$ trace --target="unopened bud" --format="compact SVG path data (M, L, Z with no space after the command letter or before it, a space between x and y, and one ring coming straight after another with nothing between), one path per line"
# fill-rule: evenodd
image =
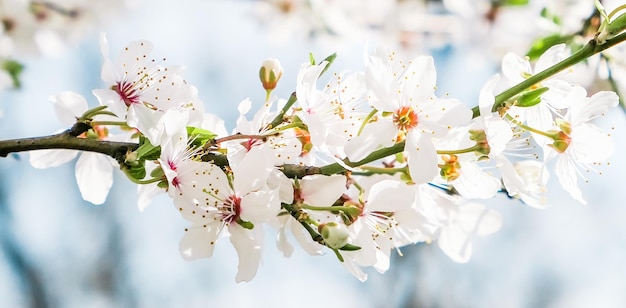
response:
M328 246L333 249L339 249L347 244L348 244L349 232L345 225L334 222L330 222L323 224L319 225L318 230L327 245Z
M259 72L260 79L262 83L263 87L266 91L271 91L276 88L277 83L281 77L283 72L283 68L278 60L273 58L268 58L263 62Z

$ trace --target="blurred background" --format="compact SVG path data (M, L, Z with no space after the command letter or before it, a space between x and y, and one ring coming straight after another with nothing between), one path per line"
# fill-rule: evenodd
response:
M372 271L364 284L349 274L332 254L313 258L297 248L292 258L284 258L274 246L274 233L268 232L262 265L252 282L235 284L236 253L228 241L220 242L212 258L189 262L182 259L177 248L187 223L178 215L169 198L160 195L143 213L136 206L136 188L118 172L105 205L96 206L81 200L74 176L74 162L42 171L32 168L25 153L0 159L0 307L498 307L626 307L626 208L623 201L626 164L626 121L624 111L616 108L596 123L611 132L617 147L610 165L602 167L602 174L585 173L588 183L580 185L589 204L583 207L558 188L555 178L550 181L549 208L541 211L501 196L483 203L503 214L504 226L495 234L476 240L473 257L466 265L453 262L435 245L419 245L402 248L403 256L394 254L390 269L384 276ZM255 107L262 105L265 93L258 79L258 70L265 57L279 58L285 70L275 94L285 98L295 89L296 73L311 51L319 60L336 51L339 55L331 70L363 70L363 58L368 49L379 46L394 48L405 58L426 54L435 56L438 75L438 93L461 99L471 107L477 104L478 92L490 75L498 71L501 57L508 50L524 55L537 35L578 31L592 12L592 1L420 1L283 1L157 0L104 2L81 27L82 32L63 47L41 40L39 53L16 49L12 57L25 64L21 89L0 91L0 140L45 135L62 128L47 97L69 89L84 95L92 107L98 103L90 90L104 86L100 78L101 54L98 40L99 32L107 32L112 56L132 40L147 39L154 43L153 57L167 57L167 63L184 65L186 81L196 86L207 111L224 118L228 129L233 129L240 100L251 98ZM562 20L556 28L540 16L547 7L576 21ZM9 13L10 1L0 0L0 17ZM67 5L81 1L52 1Z

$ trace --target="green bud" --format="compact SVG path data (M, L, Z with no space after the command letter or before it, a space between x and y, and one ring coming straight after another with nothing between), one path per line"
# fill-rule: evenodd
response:
M272 58L268 58L263 62L259 72L259 76L262 83L264 89L268 91L274 90L276 86L281 77L282 77L283 69L280 63L277 59Z
M349 234L347 229L345 225L334 222L331 222L319 225L318 229L327 246L333 249L339 249L343 247L348 244Z

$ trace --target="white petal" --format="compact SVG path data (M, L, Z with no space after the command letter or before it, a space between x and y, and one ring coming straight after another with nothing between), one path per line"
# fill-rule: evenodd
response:
M590 124L583 124L574 128L571 134L571 143L567 151L571 153L572 157L578 162L587 163L601 162L607 160L614 152L614 144L612 138L595 126Z
M502 227L502 218L501 214L482 205L477 203L469 203L459 206L459 211L456 217L456 222L463 231L471 235L484 236L497 232Z
M108 106L108 110L112 112L122 119L126 118L128 107L120 100L120 96L115 91L108 89L93 89L92 93L98 100L100 104L104 106Z
M142 185L138 185L138 192L137 190L138 197L137 204L140 211L144 210L151 204L153 197L161 193L165 192L165 190L159 187L155 184Z
M239 259L238 272L236 276L236 282L249 281L256 275L260 262L261 251L262 229L258 226L251 230L245 229L236 224L232 224L228 227L230 234L230 240L237 252Z
M294 193L293 185L292 180L288 178L281 172L276 169L274 169L268 178L268 187L273 190L279 190L279 200L281 203L285 203L289 204L293 203Z
M231 167L234 173L234 181L233 185L235 190L240 193L244 194L259 188L265 184L270 174L274 168L274 152L267 146L253 146L243 157L239 162L235 163L231 160Z
M329 176L321 175L312 175L310 176L305 176L300 182L302 192L301 193L305 203L314 206L318 206L322 207L327 206L331 206L346 190L346 177L342 175L333 175Z
M251 222L255 224L267 221L276 216L280 210L280 203L278 199L278 192L274 190L268 191L269 190L252 192L241 198L241 211L240 216L242 220Z
M431 102L423 105L424 114L428 115L428 118L423 117L422 119L417 121L422 121L422 127L435 131L437 135L445 134L449 127L456 127L466 125L472 118L472 110L458 100L456 99L446 99L438 98ZM437 129L436 126L443 128L445 130Z
M591 120L606 113L609 109L617 106L619 102L619 98L615 92L609 91L599 91L588 99L579 101L571 106L570 110L572 123L574 125Z
M29 157L30 155L29 161L32 167L40 169L58 166L67 162L75 158L79 151L73 150L38 150L34 151L29 151Z
M454 261L460 263L466 263L470 259L472 252L472 244L468 234L464 232L457 226L451 225L443 228L437 242L440 249Z
M493 157L498 155L502 153L505 149L510 140L513 138L513 133L511 127L508 122L498 117L494 117L489 119L484 122L485 126L487 140L490 147L490 156Z
M84 200L88 201L94 204L103 204L113 183L112 168L112 164L106 156L98 153L83 152L79 158L76 164L75 174L79 189Z
M394 145L394 140L398 131L397 127L390 121L384 120L383 120L366 125L360 135L347 142L345 147L345 151L350 161L355 162L362 160L364 158L380 147L388 147Z
M88 106L87 102L84 97L76 93L67 91L54 96L51 96L50 99L54 104L55 111L57 116L61 121L63 123L69 125L76 123L76 118L82 115L86 111L88 110Z
M398 84L390 66L383 61L379 57L371 56L366 68L365 77L367 88L374 94L375 99L370 102L378 111L388 111L392 112L399 108L400 106L399 96L397 92L399 89L399 84Z
M424 134L416 133L409 133L407 137L405 149L407 156L411 179L418 184L429 182L437 175L438 168L437 161L437 153L433 143L429 136L424 136Z
M132 104L128 109L127 122L130 127L136 128L147 137L153 145L162 145L162 138L164 131L164 127L162 124L162 120L164 113L160 111L154 110L142 104Z
M491 117L492 113L492 109L495 102L494 90L496 85L500 80L500 75L496 74L490 78L480 90L479 99L479 104L481 117L485 118L487 117Z
M536 74L543 71L553 65L559 62L567 57L566 48L566 44L558 44L551 47L542 54L537 61L535 65L534 73Z
M421 56L412 60L406 70L402 78L406 78L404 81L404 88L402 94L404 99L403 103L407 105L413 104L410 102L420 102L427 101L434 94L436 83L436 71L433 58L429 56Z
M323 246L312 240L310 235L306 229L298 222L294 218L290 223L290 229L292 233L300 245L309 255L318 256L324 254Z
M277 236L277 248L282 252L284 257L290 257L293 253L294 249L287 239L286 228L287 230L287 219L290 219L290 217L286 217L282 218L278 218L283 222L281 227L279 228Z
M220 227L219 223L210 224L210 223L205 225L199 224L195 224L188 228L184 236L179 245L180 252L184 259L189 260L194 260L200 258L207 258L212 256Z
M344 260L343 264L349 272L362 282L366 282L368 275L363 271L359 265L350 258L349 257L349 252L347 253L342 251L341 253L344 254Z
M242 101L241 101L239 105L238 106L238 110L240 114L240 115L244 115L248 113L251 108L251 105L252 103L250 99L246 99Z
M461 175L452 183L454 186L463 197L471 199L476 198L486 199L494 197L497 194L501 187L500 180L484 172L474 163L467 163L462 165L461 170Z
M523 73L531 74L532 72L529 61L522 58L518 56L513 53L508 53L503 57L502 64L502 69L503 75L513 83L521 82L524 78L522 74Z
M560 183L564 190L568 192L572 197L583 204L586 204L581 192L577 185L577 178L576 167L572 161L567 155L561 154L557 160L554 169L556 175Z
M415 198L415 191L414 187L410 187L402 182L394 180L384 180L373 185L369 191L367 202L367 211L394 212L400 209L410 208Z

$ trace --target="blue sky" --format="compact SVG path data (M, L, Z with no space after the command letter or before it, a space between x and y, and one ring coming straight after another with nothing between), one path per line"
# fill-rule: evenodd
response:
M403 249L404 257L393 257L391 270L383 276L370 271L370 279L363 284L351 276L333 256L311 257L299 249L287 260L275 248L273 234L268 235L262 266L251 283L235 284L236 253L227 241L220 242L212 258L191 262L185 261L179 256L178 245L185 223L164 195L142 213L137 210L135 187L117 173L112 191L105 205L95 206L81 200L73 176L73 163L47 170L35 170L28 165L26 155L0 160L1 184L0 230L3 246L0 255L0 306L25 306L32 294L20 258L36 273L48 303L62 307L159 306L215 307L232 306L364 307L412 305L528 307L545 306L556 307L623 306L626 302L626 211L622 200L626 150L626 119L623 112L616 110L601 120L600 126L611 128L617 149L609 168L603 168L603 175L588 174L589 183L581 186L590 203L586 206L580 205L556 187L553 178L549 199L552 204L548 210L537 210L502 197L484 203L504 214L504 227L498 233L476 241L474 256L468 264L455 264L434 245L423 245ZM94 107L97 103L90 90L102 86L99 73L101 62L97 32L106 31L113 54L133 39L148 39L155 44L154 56L167 58L167 63L186 65L185 76L190 83L196 85L207 110L224 118L229 129L233 127L238 102L248 97L259 107L265 95L258 80L258 66L267 57L279 58L286 69L276 94L285 97L294 90L296 73L311 51L320 58L339 50L339 56L333 69L362 69L363 50L377 42L369 41L351 42L345 45L327 45L301 37L280 45L270 44L267 35L251 16L251 1L210 1L190 0L182 3L160 0L135 9L92 32L85 40L60 57L27 59L22 91L0 94L0 108L4 109L5 118L0 119L0 138L4 139L48 134L62 127L54 117L48 96L67 90L79 91ZM488 63L478 66L468 61L466 47L436 50L440 91L473 103L481 85L496 68ZM20 251L18 259L8 247L14 247Z

